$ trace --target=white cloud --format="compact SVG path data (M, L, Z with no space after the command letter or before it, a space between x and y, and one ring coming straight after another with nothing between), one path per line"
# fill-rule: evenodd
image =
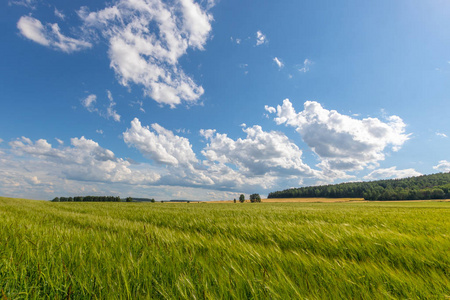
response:
M241 64L239 64L239 68L243 69L244 70L244 74L247 75L248 73L248 69L247 71L248 65L249 64L243 63Z
M418 176L422 175L422 174L411 168L409 169L397 170L395 166L394 167L382 169L378 169L373 171L367 175L363 177L364 180L368 180L389 179L397 179L411 177Z
M116 122L120 122L120 120L121 116L114 110L114 106L117 104L113 101L113 98L111 93L108 89L107 94L108 98L110 101L108 108L107 106L106 114L106 118L108 118L108 120L111 116Z
M156 123L151 125L151 129L147 126L142 126L139 120L136 117L131 123L131 128L127 129L123 134L124 141L130 146L137 148L141 153L158 163L172 165L190 165L198 161L188 139L180 136L174 135L172 131L166 129Z
M231 38L229 39L233 42L234 42L239 45L239 43L240 45L242 40L238 38L229 37Z
M276 56L273 60L277 65L280 69L284 67L284 63L278 58Z
M40 184L41 182L38 178L37 176L34 176L30 178L31 183L35 185Z
M258 30L256 34L256 46L260 46L260 45L268 43L268 41L265 35L259 30Z
M4 140L0 138L0 145L3 141Z
M181 128L174 130L178 133L189 134L192 132L188 129L182 128Z
M307 59L305 59L302 66L301 67L300 69L299 67L299 71L305 73L309 71L310 70L310 66L314 63L311 60Z
M143 101L132 101L131 103L130 101L130 106L134 107L134 105L138 105L139 109L139 111L140 111L144 113L146 112L144 108L143 107Z
M107 89L107 96L109 100L109 102L105 110L99 110L95 105L97 102L97 95L93 94L88 95L85 99L81 100L82 105L90 112L95 112L99 114L99 115L108 119L111 118L116 122L120 122L121 117L116 111L114 108L116 104L113 99L111 92Z
M152 98L159 103L174 107L184 101L188 103L195 103L204 92L203 88L195 83L181 68L178 63L181 56L185 55L189 48L203 50L211 31L212 16L208 11L192 0L184 0L168 3L158 0L120 0L114 5L97 12L89 12L87 8L83 8L78 12L87 28L96 28L100 30L103 36L109 40L109 55L111 62L110 66L114 69L122 85L127 86L131 83L143 85L145 94ZM209 1L207 6L211 7L214 3Z
M71 139L71 146L59 149L54 148L45 139L40 139L33 143L32 141L23 137L9 143L13 152L16 157L22 157L21 161L27 161L27 168L37 170L45 166L46 172L55 174L59 178L64 178L79 181L110 182L120 182L130 184L138 184L151 183L159 179L159 175L150 171L145 171L131 170L129 161L116 157L112 151L103 148L97 143L84 137Z
M278 125L285 124L294 127L308 145L321 159L320 167L324 170L342 171L347 170L360 170L366 167L373 167L378 165L378 161L384 160L385 156L384 151L389 145L393 151L398 151L409 138L410 134L405 134L405 124L401 118L397 116L387 117L387 123L375 118L367 118L360 120L341 114L336 111L324 109L318 102L312 101L305 102L303 111L297 114L290 100L285 99L282 106L278 105L276 109L277 116L274 120ZM274 113L274 107L265 107L269 113Z
M269 107L268 105L265 105L265 110L269 112L270 113L276 113L277 110L273 107Z
M55 148L44 139L32 141L24 136L9 143L10 150L0 156L0 193L4 195L47 195L58 196L70 194L116 194L123 195L134 191L134 195L149 195L149 191L156 191L166 197L175 197L175 192L188 192L192 199L199 198L204 199L233 197L228 191L241 192L256 192L289 182L294 185L300 181L299 176L314 176L314 172L301 162L301 151L281 133L273 132L265 132L258 126L243 129L247 136L243 139L233 140L212 130L203 130L201 134L209 140L209 144L203 150L209 152L202 161L197 158L188 139L178 136L157 124L144 128L136 118L123 136L128 145L135 147L144 155L162 164L152 165L116 157L112 151L103 148L93 140L83 138L72 138L69 146ZM218 148L221 142L229 144L231 151L225 151ZM216 156L225 156L227 161L223 163L212 156L214 151Z
M55 7L54 12L55 16L62 20L66 19L65 18L65 16L63 12L59 10Z
M61 145L65 144L64 143L61 139L57 138L54 139Z
M442 160L440 161L439 161L438 165L434 166L433 165L433 169L437 170L441 172L450 172L450 162L446 160Z
M9 1L9 5L18 5L26 7L31 9L35 9L36 7L36 0L11 0L13 1Z
M448 137L445 133L437 132L436 131L436 135L442 137L443 138L447 138Z
M97 110L99 109L95 108L95 104L97 99L97 96L94 94L89 94L85 99L81 100L82 105L90 112L99 111Z
M99 129L98 130L97 128L96 133L101 134L105 133L102 131L104 130Z
M68 37L60 33L60 29L58 24L48 24L44 25L38 20L30 16L22 16L17 23L17 27L22 35L27 38L41 45L65 52L69 53L82 50L88 48L92 47L92 44L88 42Z
M274 131L268 132L263 131L260 126L256 125L252 127L242 129L248 136L244 139L231 140L226 134L215 133L215 130L202 130L200 134L209 140L209 144L203 149L202 153L209 161L235 165L244 176L256 176L268 174L275 175L293 175L312 176L317 174L301 161L302 151L282 133Z
M162 176L158 184L171 186L173 185L206 188L220 190L243 189L265 189L275 186L278 181L299 181L298 176L311 177L320 176L320 172L309 168L301 159L302 151L284 135L278 132L264 132L260 126L255 126L242 129L248 136L244 139L231 140L226 134L218 134L214 129L200 130L201 135L209 142L202 152L205 159L201 161L197 158L188 139L174 135L172 131L166 129L155 123L151 127L143 126L136 117L127 131L123 133L124 140L128 145L136 148L145 156L159 163L167 166L169 171L167 175Z

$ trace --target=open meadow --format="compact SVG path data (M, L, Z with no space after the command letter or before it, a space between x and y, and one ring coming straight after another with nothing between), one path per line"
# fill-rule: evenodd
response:
M338 203L180 203L172 206L162 203L62 203L4 198L0 198L0 298L7 299L117 299L319 299L446 299L450 297L450 202L363 202L359 201Z

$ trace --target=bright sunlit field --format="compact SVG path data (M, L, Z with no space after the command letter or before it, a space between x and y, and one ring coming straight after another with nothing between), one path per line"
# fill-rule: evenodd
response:
M158 203L56 203L6 198L0 198L0 297L7 299L27 298L113 299L118 298L141 299L362 299L432 298L443 299L450 297L450 202L406 202L384 203L356 202L334 203L220 203L181 203L174 205Z

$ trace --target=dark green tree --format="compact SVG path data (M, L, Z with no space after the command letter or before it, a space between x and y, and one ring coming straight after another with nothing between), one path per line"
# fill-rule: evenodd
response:
M241 194L239 197L239 201L242 203L246 202L245 201L245 197L244 194Z
M250 202L254 203L258 203L261 202L261 198L259 194L255 193L256 194L251 194L250 197Z

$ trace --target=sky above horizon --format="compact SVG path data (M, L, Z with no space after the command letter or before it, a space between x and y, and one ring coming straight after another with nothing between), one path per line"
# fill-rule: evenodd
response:
M450 117L450 2L442 0L320 1L153 0L72 1L8 0L1 3L0 16L2 46L0 50L0 196L52 199L57 196L106 195L172 199L219 200L238 198L240 193L266 196L269 192L294 187L354 181L398 178L450 171Z

